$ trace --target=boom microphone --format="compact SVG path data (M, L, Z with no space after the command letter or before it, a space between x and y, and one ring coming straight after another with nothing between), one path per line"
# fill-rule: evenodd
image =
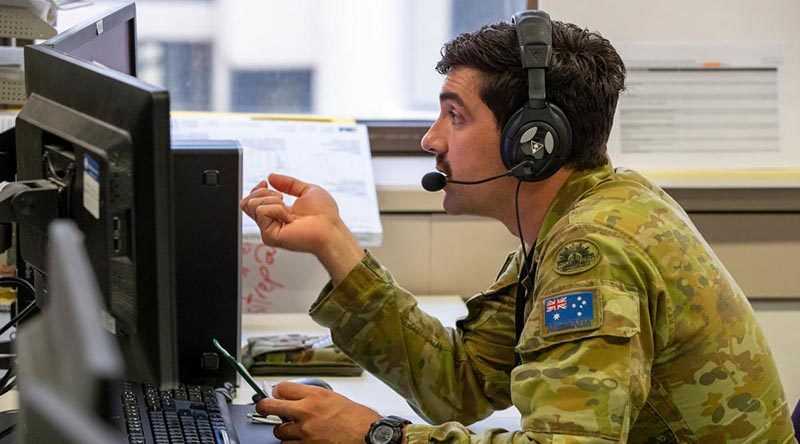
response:
M480 184L498 179L504 177L512 175L519 167L527 165L524 162L501 174L487 178L475 181L460 181L447 178L444 174L437 172L429 172L424 175L421 180L421 185L426 191L433 192L439 191L445 187L447 183L470 185Z
M424 175L421 180L421 185L426 191L433 192L439 191L445 187L447 183L447 179L445 175L441 173L437 172L429 172Z

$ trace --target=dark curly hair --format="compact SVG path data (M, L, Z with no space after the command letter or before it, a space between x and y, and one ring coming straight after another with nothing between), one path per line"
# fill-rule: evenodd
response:
M609 41L596 32L591 32L572 24L553 21L552 41L553 51L550 67L546 73L547 100L561 108L569 120L572 128L572 149L565 166L577 170L591 169L606 164L606 146L620 92L624 90L626 71L623 61ZM515 27L505 21L484 26L472 33L461 34L443 46L436 70L444 75L454 67L461 66L473 67L484 74L479 96L494 114L498 128L502 130L508 120L527 100L527 75L522 67Z

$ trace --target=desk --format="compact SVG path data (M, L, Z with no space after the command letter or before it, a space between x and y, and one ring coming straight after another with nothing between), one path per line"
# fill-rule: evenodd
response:
M371 374L365 372L359 377L325 377L335 391L344 395L356 402L369 406L383 415L396 415L407 418L415 423L425 423L408 405L404 399ZM280 314L244 314L242 321L243 344L248 337L287 333L322 334L328 331L317 324L306 313L284 313ZM454 326L456 319L465 315L467 311L464 302L458 296L424 296L418 298L419 307L428 313L437 317L446 326ZM471 426L474 431L492 427L500 427L510 430L519 429L520 417L516 409L512 407L505 410L496 412L490 417ZM239 388L237 397L234 402L242 404L249 403L254 392L248 385L242 384ZM273 384L292 377L256 377L257 381L265 380Z

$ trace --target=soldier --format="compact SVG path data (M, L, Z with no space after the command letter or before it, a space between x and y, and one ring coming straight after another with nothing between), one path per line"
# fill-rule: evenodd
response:
M259 224L265 244L315 254L332 278L309 312L318 323L331 329L335 343L354 360L399 392L430 425L409 424L399 418L387 418L336 393L291 383L276 385L273 398L260 401L257 411L293 419L275 428L275 436L286 441L411 443L642 442L794 442L789 413L774 360L747 299L677 203L655 185L633 171L613 170L606 156L606 143L625 76L624 64L610 43L598 34L530 12L547 31L530 38L521 14L516 24L498 23L459 36L444 46L437 70L446 76L440 95L440 115L421 142L424 149L436 155L437 169L447 177L443 205L448 213L485 216L498 220L522 240L520 250L509 255L494 284L467 302L468 314L452 331L418 309L413 296L401 288L369 252L365 252L339 218L336 203L323 188L274 173L241 202L241 208ZM465 426L513 404L522 413L519 431L491 429L474 436ZM561 109L539 119L546 123L527 125L524 107ZM543 44L549 52L550 34L553 53L525 54L521 64L520 45ZM470 186L453 183L497 176L501 178ZM292 206L283 203L283 192L298 197ZM538 101L546 83L547 106Z

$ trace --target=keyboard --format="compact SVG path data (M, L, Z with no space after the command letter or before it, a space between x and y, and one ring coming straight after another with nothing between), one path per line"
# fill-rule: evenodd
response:
M112 419L118 428L126 433L129 443L134 444L166 444L170 443L191 444L227 444L238 441L234 437L235 433L224 397L214 391L213 387L203 386L180 385L177 389L163 391L151 384L131 382L123 382L118 393L119 404L111 407L115 409Z

